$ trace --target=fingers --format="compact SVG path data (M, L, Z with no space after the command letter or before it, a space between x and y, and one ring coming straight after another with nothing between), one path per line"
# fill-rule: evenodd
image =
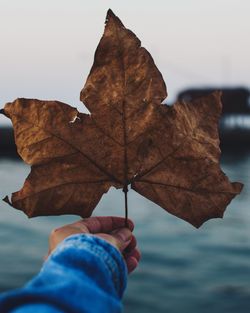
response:
M128 271L128 273L130 273L135 270L138 265L139 261L140 261L141 255L140 251L136 248L134 248L129 254L125 254L124 256Z
M137 259L133 258L135 257L131 257L126 260L126 261L128 272L129 274L135 270L138 265L138 263Z
M130 243L131 239L132 239L132 235L131 231L127 228L121 228L114 231L109 234L104 233L100 233L94 234L97 236L107 241L111 244L113 245L122 253Z
M129 244L123 253L124 258L127 265L128 273L130 273L135 270L138 265L139 262L141 257L141 254L138 248L137 247L136 249L137 241L134 235L133 235L131 240Z
M102 238L107 241L118 249L122 254L127 265L128 271L130 273L136 268L139 262L141 255L138 249L136 248L137 242L135 237L132 233L134 226L133 222L130 220L128 220L128 227L125 227L125 218L120 217L108 216L102 217L93 217L84 219L68 225L66 225L53 231L50 236L49 245L49 255L63 239L72 234L81 233L91 233L97 236Z
M136 247L137 243L137 241L134 235L133 234L131 240L129 244L124 251L124 253L128 254Z
M121 228L114 231L110 234L114 239L116 241L116 245L118 249L122 252L127 248L131 241L132 237L132 232L127 228Z
M89 232L94 234L97 233L109 233L116 229L125 227L125 218L119 217L109 216L99 217L100 216L96 217L87 218L77 222L75 223L81 223L88 228ZM128 221L128 227L132 232L134 228L134 226L133 221L129 220Z
M126 258L134 257L139 263L141 256L141 254L138 248L136 248L128 254L126 254Z

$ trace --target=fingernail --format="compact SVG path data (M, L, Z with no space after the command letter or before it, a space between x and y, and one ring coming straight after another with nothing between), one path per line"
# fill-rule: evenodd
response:
M130 230L127 228L122 228L117 231L117 235L122 239L122 241L126 242L130 240L132 238L132 234Z

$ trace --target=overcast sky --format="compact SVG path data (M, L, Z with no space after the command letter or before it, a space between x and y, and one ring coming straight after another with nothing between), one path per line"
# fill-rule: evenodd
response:
M83 108L79 101L79 94L92 64L95 49L103 32L106 11L109 7L119 16L127 28L131 29L141 40L144 47L151 53L167 84L170 103L175 97L177 92L184 88L198 86L250 86L250 0L244 0L95 0L0 0L0 97L1 107L7 102L19 97L46 99L56 99ZM0 123L5 123L5 118L1 117Z

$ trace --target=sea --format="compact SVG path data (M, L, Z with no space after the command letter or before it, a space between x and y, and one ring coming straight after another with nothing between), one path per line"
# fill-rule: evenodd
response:
M227 209L223 219L213 219L205 223L200 229L196 229L187 223L171 215L158 206L131 190L129 192L129 217L135 221L135 233L142 256L141 261L136 271L129 276L127 289L123 300L125 313L184 313L189 312L196 313L250 313L250 155L249 151L240 151L233 149L229 152L222 152L221 165L224 171L232 181L239 181L244 183L244 188L241 194L234 199ZM20 211L13 209L1 200L0 205L0 292L10 290L21 286L38 273L48 249L48 236L53 228L78 220L77 216L38 217L29 219ZM1 158L0 163L0 198L19 190L30 170L22 161ZM95 210L93 215L113 215L124 216L124 201L122 191L112 188L103 197Z

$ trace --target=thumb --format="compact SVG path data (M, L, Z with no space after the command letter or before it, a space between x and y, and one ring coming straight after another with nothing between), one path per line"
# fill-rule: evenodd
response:
M115 244L120 251L123 252L123 251L129 244L132 238L132 232L127 228L121 228L113 231L110 235L114 238L115 242Z

